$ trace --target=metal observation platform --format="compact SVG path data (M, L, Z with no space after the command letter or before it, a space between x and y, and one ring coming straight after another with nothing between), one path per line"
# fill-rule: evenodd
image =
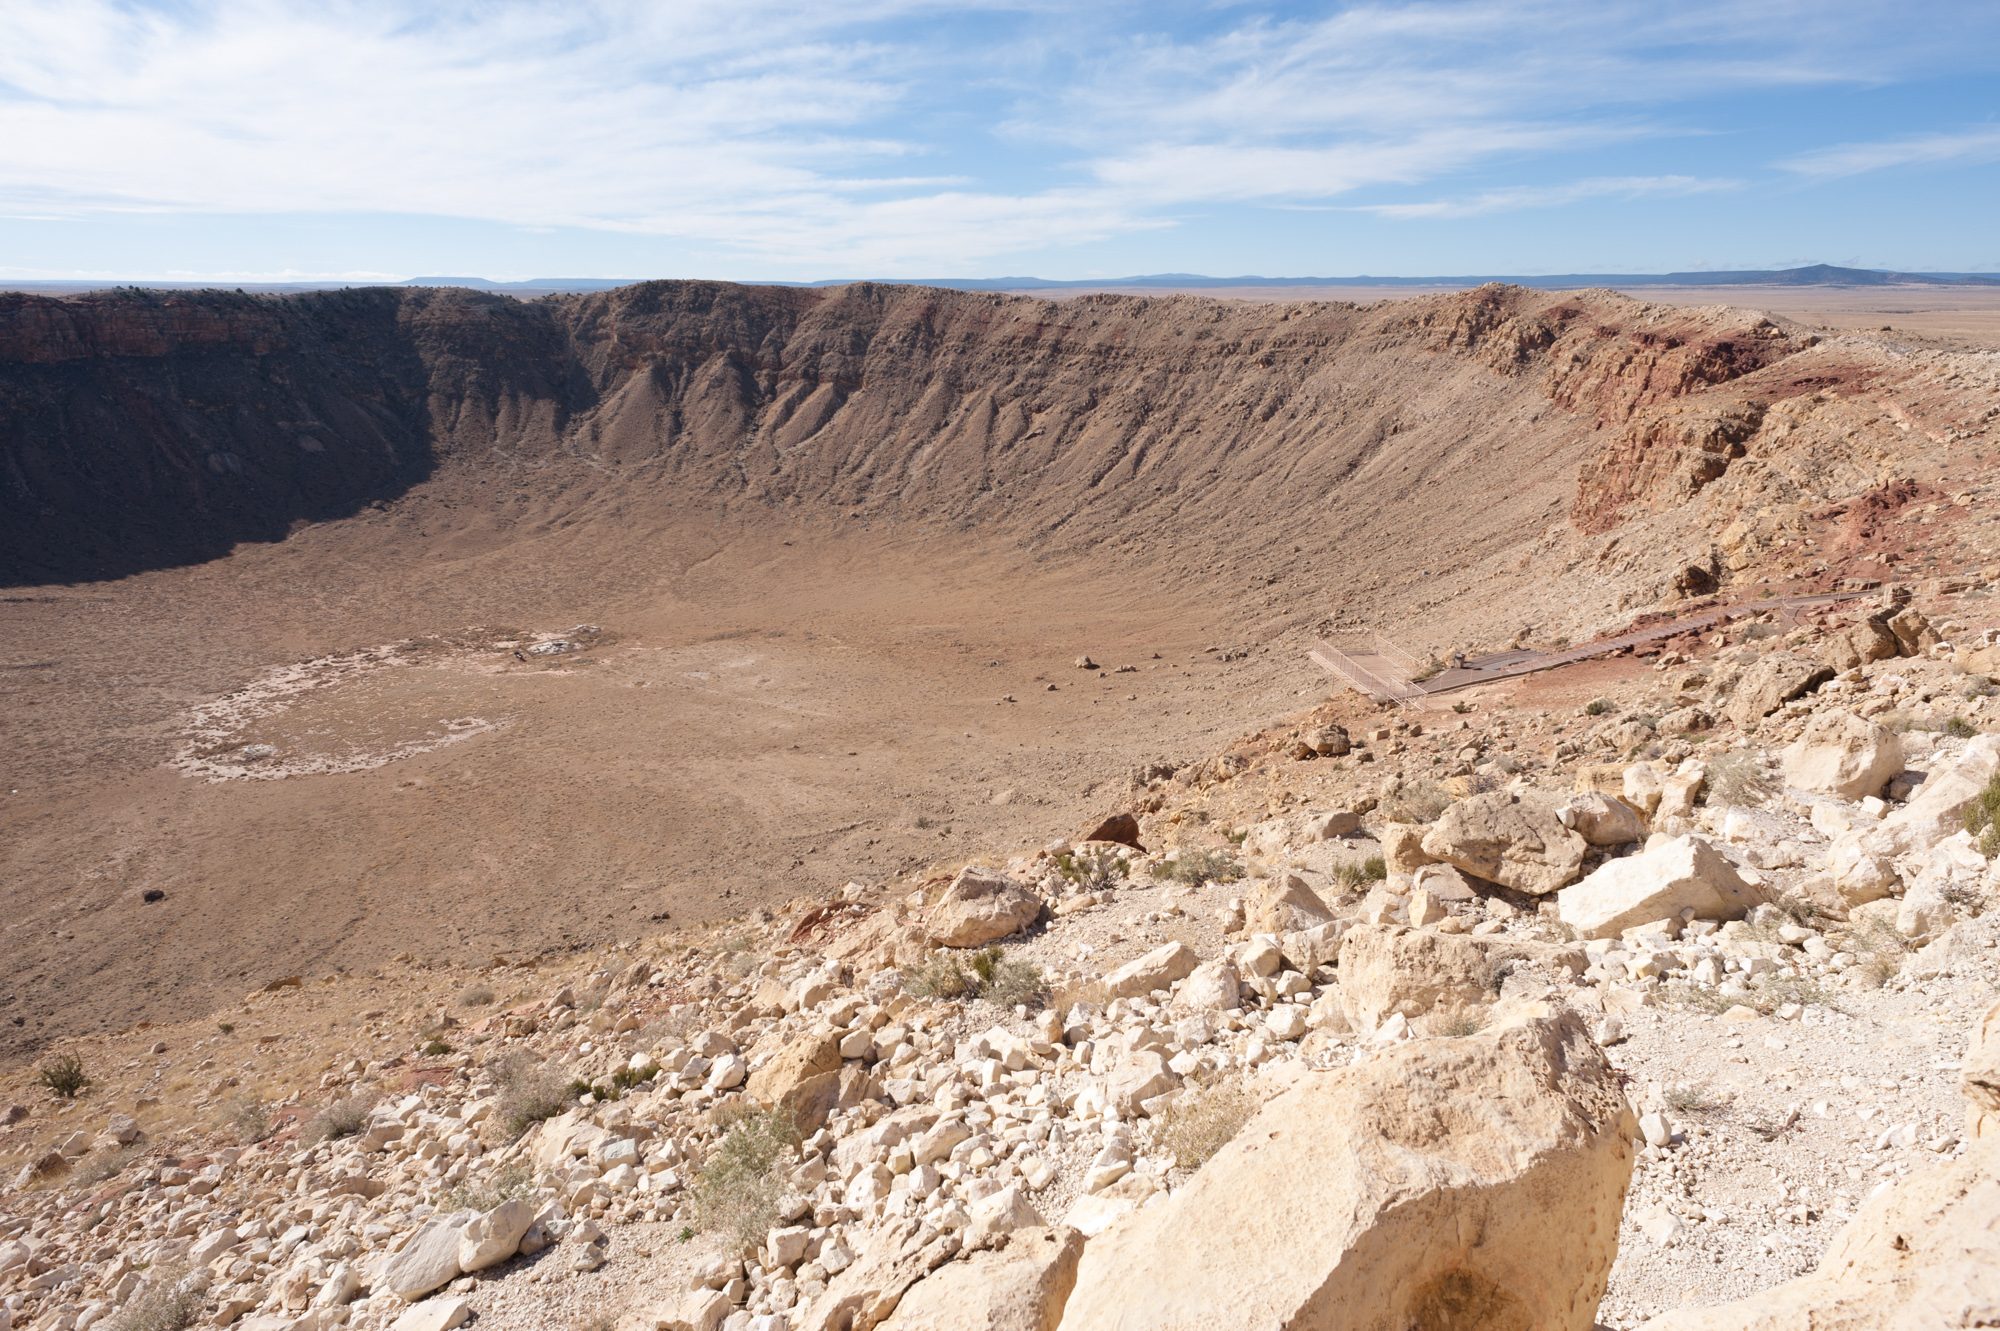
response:
M1356 637L1317 640L1309 653L1310 659L1336 679L1379 702L1407 706L1427 697L1517 677L1616 652L1641 644L1699 630L1740 617L1776 610L1789 617L1801 609L1859 598L1873 593L1854 591L1789 596L1716 607L1656 625L1553 651L1509 650L1477 656L1423 678L1423 663L1378 632Z

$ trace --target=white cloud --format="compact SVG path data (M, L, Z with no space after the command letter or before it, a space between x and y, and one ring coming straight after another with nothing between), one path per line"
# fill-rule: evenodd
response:
M1598 198L1635 199L1650 197L1676 197L1737 189L1741 181L1669 175L1649 177L1601 177L1548 186L1521 186L1488 191L1462 198L1399 204L1363 205L1353 210L1393 219L1438 219L1463 218L1503 212L1556 207Z
M337 0L5 0L0 5L0 217L170 213L248 217L389 214L656 237L775 274L974 272L984 260L1172 226L1191 211L1246 202L1314 207L1372 185L1438 186L1459 171L1529 163L1587 146L1687 131L1650 117L1725 90L1876 80L1951 48L1932 26L1887 21L1856 0L1768 0L1760 5L1551 0L1355 5L1305 19L1184 0L1067 4L1054 0ZM1375 210L1395 218L1559 205L1596 195L1676 192L1657 177L1543 186Z
M1886 169L1909 166L2000 161L2000 126L1989 126L1960 132L1923 135L1880 141L1851 143L1808 152L1780 163L1781 168L1799 175L1824 179L1848 176Z

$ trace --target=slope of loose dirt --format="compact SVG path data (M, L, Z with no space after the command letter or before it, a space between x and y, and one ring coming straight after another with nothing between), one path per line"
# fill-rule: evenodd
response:
M1965 566L1991 545L1981 503L1994 358L1820 339L1753 313L1497 288L1370 306L1090 297L1059 302L887 286L805 291L659 283L532 304L456 291L0 299L0 563L17 589L0 602L0 728L8 754L0 918L11 967L0 1034L17 1048L77 1029L190 1013L272 976L417 952L462 958L613 938L651 917L700 918L1074 830L1081 810L1113 807L1132 764L1200 754L1322 688L1299 648L1313 632L1380 625L1416 649L1550 639L1614 625L1700 563L1725 590L1862 578Z

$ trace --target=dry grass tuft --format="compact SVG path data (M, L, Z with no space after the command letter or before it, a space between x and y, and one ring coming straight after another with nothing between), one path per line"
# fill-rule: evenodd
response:
M1190 1173L1200 1168L1236 1135L1260 1107L1256 1098L1238 1082L1223 1082L1205 1089L1190 1089L1173 1101L1163 1113L1155 1142L1172 1156L1177 1166Z
M495 1117L507 1141L517 1140L535 1124L562 1113L573 1101L570 1080L559 1071L516 1050L496 1062L492 1069L497 1085Z
M1042 971L1033 964L1007 955L999 946L969 952L938 949L919 964L901 973L905 989L914 996L923 999L964 1000L983 998L1002 1007L1024 1005L1041 1008L1049 999L1048 985Z
M299 1137L301 1144L309 1146L332 1140L338 1140L357 1135L363 1130L374 1105L373 1096L355 1095L335 1101L310 1119L302 1126Z

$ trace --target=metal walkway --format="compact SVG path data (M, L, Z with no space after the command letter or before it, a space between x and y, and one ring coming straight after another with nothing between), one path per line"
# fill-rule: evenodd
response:
M1512 650L1484 655L1418 682L1414 677L1421 671L1415 659L1378 633L1367 639L1339 644L1319 639L1309 654L1312 660L1338 679L1375 700L1405 706L1422 698L1526 675L1617 652L1633 646L1703 629L1732 619L1773 610L1787 612L1874 595L1873 590L1788 596L1718 607L1661 624L1550 652Z

